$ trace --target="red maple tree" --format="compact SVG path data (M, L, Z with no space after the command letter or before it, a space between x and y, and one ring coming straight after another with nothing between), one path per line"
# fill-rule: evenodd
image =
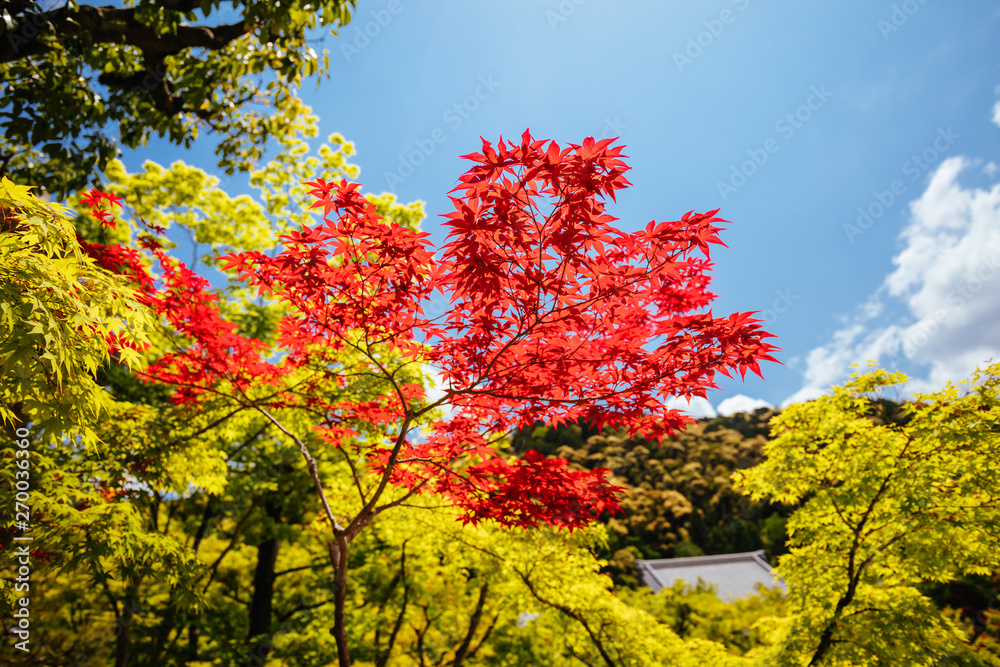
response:
M525 131L519 143L483 142L482 152L463 156L475 165L460 178L446 222L448 242L435 254L425 234L387 222L353 183L308 182L323 222L285 235L275 256L252 252L223 256L223 267L288 307L274 348L244 337L220 316L207 282L148 242L163 268L162 287L154 289L136 258L120 249L103 251L149 293L149 302L188 342L154 362L146 377L175 386L177 402L197 402L203 392L226 392L237 403L257 410L299 445L333 533L328 543L335 574L335 628L340 664L349 665L345 620L348 545L375 516L423 490L443 495L463 509L467 521L487 519L508 525L577 527L619 506L605 471L571 470L565 460L531 452L523 459L506 460L492 445L517 428L582 419L596 425L622 425L658 440L691 420L668 404L669 397L704 396L716 373L759 371L774 349L750 312L716 318L706 309L715 296L709 291L710 245L719 243L716 210L649 225L633 234L616 229L604 203L629 184L620 146L590 138L563 148L551 141L536 141ZM319 443L350 449L365 465L352 468L362 507L355 515L337 520L310 449ZM440 395L430 399L421 384L399 379L414 364L432 367L441 379ZM273 414L298 407L318 415L312 433L295 433ZM381 390L361 400L356 393L331 391L363 377ZM103 225L113 224L100 202L116 200L91 194L89 200ZM439 316L429 317L423 309L435 300L449 304ZM249 387L273 386L266 400L252 398ZM447 416L426 422L441 407L448 407ZM298 379L294 390L282 384L293 373ZM391 485L406 493L386 494Z

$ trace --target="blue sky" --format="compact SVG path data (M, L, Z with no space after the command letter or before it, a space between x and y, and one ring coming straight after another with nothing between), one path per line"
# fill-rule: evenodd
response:
M914 389L934 389L947 380L960 380L1000 349L1000 168L1000 2L931 0L776 3L757 0L614 2L607 0L514 0L468 1L360 0L353 22L337 38L326 36L332 77L299 92L321 117L321 137L337 131L356 143L364 188L427 202L426 230L442 241L437 215L447 211L447 194L466 167L458 155L479 150L480 138L517 137L527 127L537 137L577 143L587 136L620 136L629 157L631 187L611 210L626 230L716 207L732 223L722 236L729 247L715 250L715 313L762 310L784 365L765 364L764 379L720 380L720 389L692 409L698 414L813 397L845 377L852 363L874 357L917 378ZM206 136L205 150L187 152L157 143L126 157L131 170L147 158L166 164L178 158L214 171Z

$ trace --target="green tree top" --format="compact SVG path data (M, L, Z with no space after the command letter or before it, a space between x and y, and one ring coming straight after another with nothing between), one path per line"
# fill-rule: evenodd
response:
M268 137L287 135L305 109L294 93L307 77L326 75L329 58L313 49L308 30L329 25L334 32L349 22L355 0L235 0L231 5L220 0L126 0L123 7L71 3L45 10L40 2L0 2L0 172L19 182L35 183L60 196L82 188L118 154L119 146L133 148L145 144L153 133L188 147L203 128L218 134L219 165L229 173L249 168L259 157Z
M896 414L890 413L881 393L906 381L905 375L879 370L855 374L849 382L814 402L791 405L772 421L772 438L765 447L766 461L752 469L734 473L735 481L756 500L765 498L800 506L787 523L790 553L780 558L778 572L789 585L789 601L797 618L787 638L785 656L804 655L808 665L904 664L911 665L966 664L1000 664L997 660L969 645L956 623L944 616L917 587L924 582L949 582L965 574L989 574L1000 567L1000 363L975 374L964 391L951 384L934 394L918 394Z

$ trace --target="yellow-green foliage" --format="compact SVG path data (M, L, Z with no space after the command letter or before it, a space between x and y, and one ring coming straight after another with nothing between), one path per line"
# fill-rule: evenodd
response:
M0 471L5 528L13 524L15 471L28 483L27 515L32 548L50 556L58 554L66 567L92 575L92 583L108 585L103 564L116 563L116 571L146 572L170 563L180 566L190 560L175 540L141 530L142 518L132 504L106 502L94 480L109 479L108 474L93 475L113 462L116 454L102 438L117 407L98 377L111 360L105 337L116 333L135 344L146 344L154 319L127 281L96 266L81 250L65 208L36 200L27 189L4 179L0 183L0 413L6 432L0 450L4 463ZM4 557L1 590L5 607L15 598L11 574L18 561ZM143 363L140 353L126 347L115 354L118 365L135 368ZM17 450L18 461L28 461L28 469L15 467L14 429L31 446ZM177 568L164 581L177 580Z
M423 507L404 506L380 516L355 543L348 611L354 664L363 667L383 664L404 667L426 664L451 664L462 656L461 664L512 667L523 665L568 666L591 663L641 667L665 665L751 665L745 659L727 652L722 645L701 638L685 641L647 612L626 603L612 592L610 578L599 572L604 563L593 556L591 550L607 537L599 525L573 533L542 529L500 529L487 524L464 526L457 521L458 513L433 496L423 498ZM332 625L332 604L313 610L310 622L300 633L316 638L311 644L289 631L275 643L276 652L284 656L267 665L326 665L335 660L334 648L325 630ZM282 569L293 567L293 561L284 561Z
M655 594L650 589L643 587L637 590L625 589L619 592L621 599L629 605L648 612L683 638L698 638L719 642L732 651L752 657L770 645L776 626L784 622L786 614L786 599L779 587L769 588L759 585L757 594L729 602L721 601L712 585L699 581L694 586L681 581Z
M789 601L796 618L782 641L781 664L866 665L893 665L1000 664L968 646L966 634L916 589L922 581L949 581L963 574L986 574L1000 568L1000 365L976 373L963 389L952 385L932 394L920 394L897 414L888 413L882 392L907 381L902 374L876 370L853 375L851 381L813 402L791 405L772 421L772 440L765 446L766 462L752 469L735 473L735 480L755 499L771 498L800 506L788 523L790 553L780 558L777 570L790 587Z
M105 337L113 333L122 334L135 343L146 343L152 319L150 312L136 300L136 291L123 279L100 268L81 251L65 208L39 201L28 191L5 178L0 183L0 420L10 427L28 420L51 439L81 436L85 444L95 444L93 425L109 407L109 397L95 380L96 371L110 360ZM122 363L133 368L141 362L140 354L126 347L117 354Z

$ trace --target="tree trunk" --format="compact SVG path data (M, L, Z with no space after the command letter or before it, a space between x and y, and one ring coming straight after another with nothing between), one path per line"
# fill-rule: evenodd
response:
M192 548L193 552L197 554L200 547L200 544L206 534L209 521L214 515L214 508L216 497L213 495L209 497L204 510L201 522L195 536ZM188 637L186 662L196 662L198 659L198 654L200 634L200 628L195 621L188 625Z
M247 641L249 643L256 637L269 634L271 626L276 562L280 545L279 540L274 536L258 545L257 561L253 583L253 594L249 615L249 629ZM271 500L264 508L268 517L275 521L280 520L280 508ZM265 662L270 649L270 642L266 640L255 653Z
M200 632L200 627L195 623L193 623L188 626L188 633L187 662L194 662L198 661L198 652Z
M348 558L348 541L343 534L336 534L335 540L328 542L331 562L335 568L334 595L335 610L334 615L334 626L330 631L337 643L339 667L350 667L349 649L346 632L346 599L347 583L346 579Z
M820 641L809 663L809 667L814 667L819 665L828 652L832 645L834 627L832 623L825 628L821 636Z
M174 591L172 590L168 599L168 605L162 619L157 628L155 643L152 656L152 660L154 664L160 664L162 655L168 638L175 626L176 614L177 611Z
M116 626L116 644L115 667L127 667L129 658L131 627L136 615L141 579L138 579L130 588L122 605L122 610Z

